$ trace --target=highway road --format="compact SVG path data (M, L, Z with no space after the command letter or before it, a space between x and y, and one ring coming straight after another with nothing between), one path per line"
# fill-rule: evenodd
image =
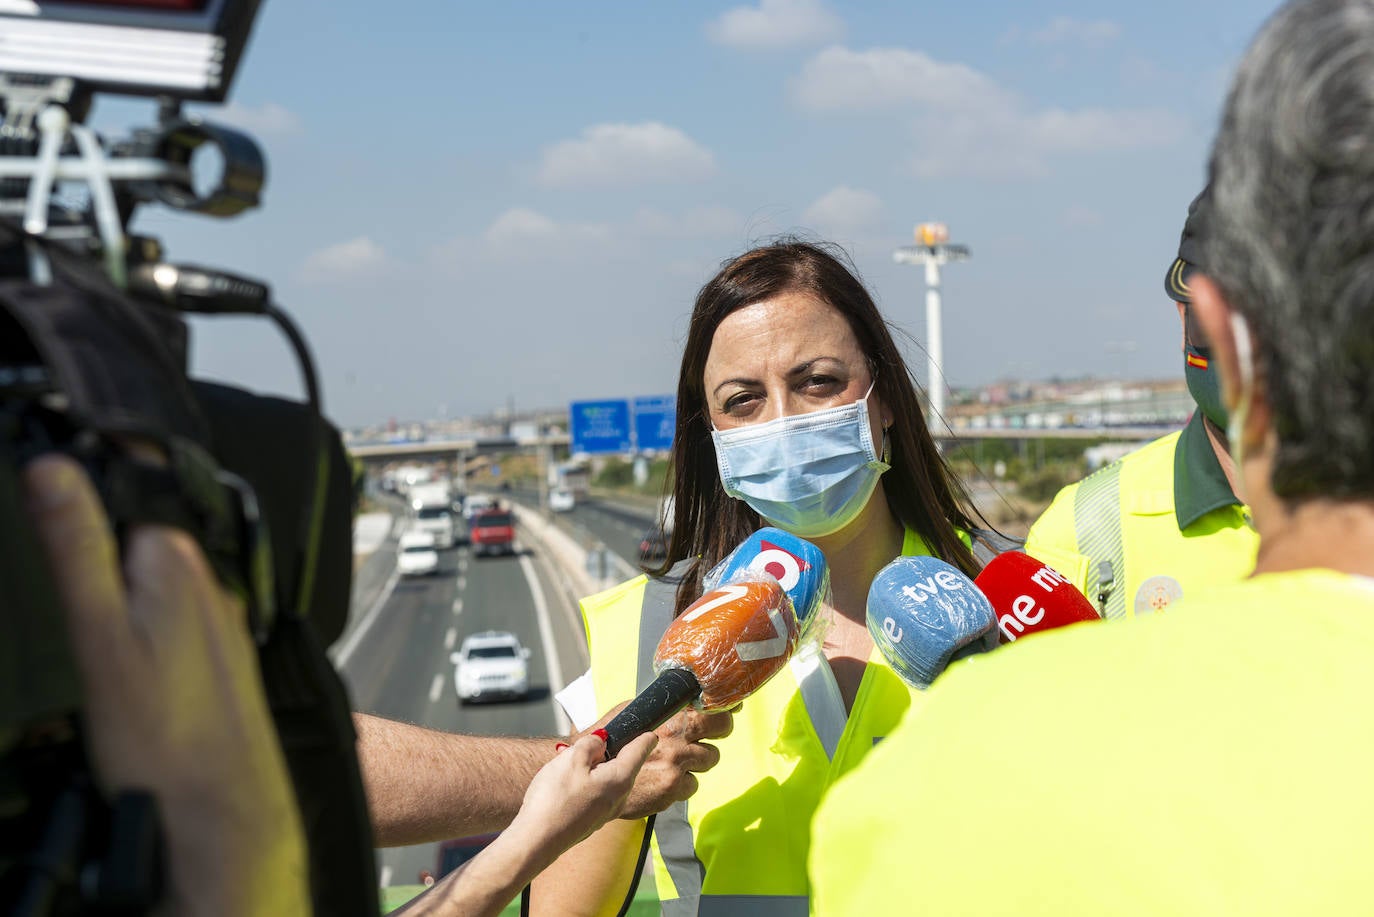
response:
M440 571L434 576L397 579L394 574L396 529L359 569L355 577L353 621L333 651L356 710L441 730L492 735L564 735L569 725L551 695L588 667L583 630L566 579L527 533L517 529L519 551L515 557L472 557L466 543L440 553ZM525 701L458 706L450 655L467 634L488 630L509 630L533 651L530 662L531 696ZM650 521L648 513L596 503L578 507L557 521L584 544L600 540L622 558L611 563L611 578L620 579L632 569L628 562L637 556L639 540ZM378 850L379 883L384 886L414 884L422 870L436 870L437 843Z

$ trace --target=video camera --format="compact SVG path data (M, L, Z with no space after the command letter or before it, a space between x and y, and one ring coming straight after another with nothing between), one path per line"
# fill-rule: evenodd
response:
M266 167L260 147L243 133L183 113L183 103L224 101L259 7L258 0L15 0L0 3L0 914L148 914L160 901L162 852L155 803L144 794L105 798L94 779L83 748L80 686L47 565L22 509L19 470L36 455L56 451L73 456L88 469L120 540L133 525L172 524L196 536L221 581L244 599L269 702L293 779L309 846L314 907L320 914L378 914L372 847L347 696L322 648L339 636L347 616L351 574L352 472L337 431L324 420L313 364L304 337L261 282L213 268L167 263L160 241L128 232L135 210L149 202L224 218L258 205ZM262 315L281 327L300 362L306 399L303 403L192 379L187 372L188 314ZM84 123L97 92L157 98L158 124L109 143ZM155 446L166 461L153 465L131 455L130 442ZM220 168L207 182L203 160Z

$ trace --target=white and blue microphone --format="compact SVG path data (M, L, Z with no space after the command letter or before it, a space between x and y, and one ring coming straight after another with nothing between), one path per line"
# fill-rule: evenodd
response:
M901 556L880 570L870 588L866 612L867 626L874 641L894 672L909 686L924 690L955 660L998 647L998 624L991 604L970 578L948 563L930 556Z
M777 580L791 600L799 623L804 627L816 617L816 612L829 595L829 574L824 555L815 545L797 536L773 527L765 527L753 533L703 578L704 592L752 576L767 573Z

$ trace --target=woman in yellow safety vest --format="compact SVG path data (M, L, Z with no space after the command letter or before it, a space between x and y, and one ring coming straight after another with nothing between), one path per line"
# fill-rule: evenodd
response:
M652 854L655 883L665 914L806 914L810 896L806 870L811 816L829 784L853 767L902 717L914 696L877 654L865 624L868 590L876 573L900 554L934 554L973 576L979 568L968 536L974 531L968 500L927 430L913 380L874 301L835 248L788 239L762 246L727 262L697 296L678 381L671 538L662 568L581 601L591 652L590 688L564 702L584 725L652 680L652 653L669 622L702 593L702 576L759 527L770 524L809 540L825 553L833 591L823 647L802 651L735 714L733 733L719 742L720 764L700 776L696 795L658 815L651 839L642 821L611 822L545 871L532 890L532 914L614 914L632 889L636 865L646 843Z

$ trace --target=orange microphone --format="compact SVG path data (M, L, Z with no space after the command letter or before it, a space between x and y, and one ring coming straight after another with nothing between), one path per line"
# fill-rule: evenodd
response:
M783 587L772 577L726 584L705 593L673 621L659 642L653 662L658 677L605 726L607 760L637 736L657 728L685 706L694 702L709 713L733 707L759 688L787 662L796 647L800 628L792 604Z

